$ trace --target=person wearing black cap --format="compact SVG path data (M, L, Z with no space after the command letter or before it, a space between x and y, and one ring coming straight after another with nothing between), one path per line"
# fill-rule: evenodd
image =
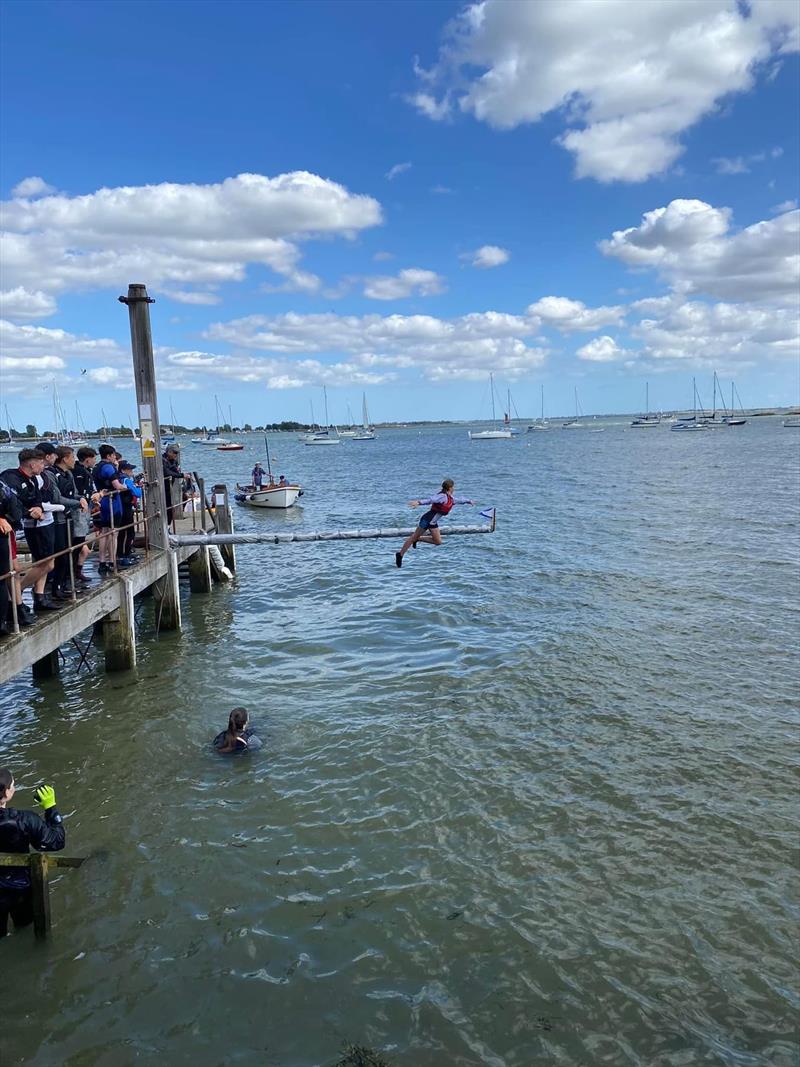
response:
M182 489L173 483L175 479L183 479L184 475L179 465L179 449L174 445L169 445L162 455L162 462L167 510L167 520L170 524L174 517L180 517L182 502Z
M136 562L133 552L134 536L134 514L135 504L142 496L142 490L136 483L133 477L133 472L135 465L122 459L118 465L119 477L126 490L120 494L122 510L117 548L117 565L128 566Z
M61 816L57 811L54 788L48 785L40 786L34 793L35 802L43 808L44 818L34 812L15 809L8 806L16 790L13 775L7 767L0 770L0 853L27 854L31 848L41 852L61 851L65 845L65 832ZM16 929L29 925L33 919L30 871L27 867L1 866L0 871L0 938L6 936L8 929L8 917L12 917Z

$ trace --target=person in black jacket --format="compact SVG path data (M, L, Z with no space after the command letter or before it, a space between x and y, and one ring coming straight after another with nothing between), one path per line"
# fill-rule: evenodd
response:
M75 544L74 529L73 525L75 512L87 510L88 505L78 492L72 472L76 462L75 451L69 446L58 446L55 455L55 463L47 468L54 478L60 495L60 501L65 507L65 511L55 515L55 552L62 552L70 543ZM60 600L70 600L73 592L70 569L70 553L65 552L56 559L52 577L53 598Z
M34 563L26 568L20 583L20 591L33 585L34 599L34 610L53 610L54 606L42 594L47 576L53 565L48 557L52 550L52 543L36 528L43 520L48 509L52 511L55 505L45 501L41 486L41 473L44 467L44 458L38 450L26 448L18 453L19 467L10 468L0 473L0 477L15 494L22 510L22 526Z
M15 577L7 578L2 576L9 574L12 570L12 561L11 542L14 530L22 520L22 509L14 491L0 478L0 637L12 631L10 600L10 595L17 599Z
M55 792L51 786L40 786L35 793L35 800L44 810L44 819L35 813L8 807L16 788L11 770L4 768L0 770L0 853L27 854L31 848L43 852L61 851L65 844L65 832L61 816L56 809ZM15 930L30 924L33 920L30 872L27 867L2 866L0 870L0 938L6 936L8 929L8 916L13 918Z

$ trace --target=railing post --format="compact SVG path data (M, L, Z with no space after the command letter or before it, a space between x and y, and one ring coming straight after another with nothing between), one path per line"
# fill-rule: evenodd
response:
M144 284L130 284L127 297L120 296L118 300L128 306L130 322L134 375L137 399L143 466L148 488L145 498L146 536L153 548L169 552L169 528L162 462L160 452L160 432L149 307L151 302ZM177 568L170 567L166 576L155 585L158 615L161 629L179 629L181 621L178 583L175 577Z
M226 484L217 484L212 488L216 531L220 533L233 533L233 520ZM228 568L235 573L236 568L235 549L233 545L223 545L219 548Z
M48 874L48 858L45 854L35 853L30 856L29 865L31 883L34 932L37 939L45 939L50 931L51 923Z

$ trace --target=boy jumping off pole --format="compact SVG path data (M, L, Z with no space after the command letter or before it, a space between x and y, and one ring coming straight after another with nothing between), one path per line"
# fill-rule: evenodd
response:
M474 505L474 500L452 496L452 492L455 487L453 479L445 479L442 484L441 492L427 499L410 501L410 507L415 508L422 505L430 505L430 509L421 516L417 527L404 543L400 550L395 553L395 561L398 568L402 567L403 557L408 550L419 542L441 545L441 532L438 524L439 518L448 514L452 507L458 504L465 504Z

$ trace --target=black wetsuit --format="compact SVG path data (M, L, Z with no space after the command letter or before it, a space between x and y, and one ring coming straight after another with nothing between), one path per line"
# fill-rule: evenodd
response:
M246 752L251 752L260 750L262 746L262 741L255 733L253 728L247 727L237 739L236 749L227 754L231 755ZM221 749L225 744L227 734L227 730L222 730L214 739L212 743L215 749ZM241 737L245 738L245 742L241 741Z
M60 814L53 806L45 813L44 818L33 812L9 808L0 808L0 853L27 854L31 848L41 852L52 852L62 850L65 845L65 833ZM0 870L0 938L7 934L8 915L12 916L16 928L32 923L31 883L29 870L24 867L2 866Z

